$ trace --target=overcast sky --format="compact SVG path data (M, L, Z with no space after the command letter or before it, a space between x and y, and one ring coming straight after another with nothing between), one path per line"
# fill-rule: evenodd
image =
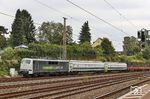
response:
M109 3L131 22L135 25L136 26L134 26L127 21L121 16L117 13L103 0L69 0L71 1L86 9L99 17L121 29L127 33L127 34L121 32L108 25L103 22L99 21L99 20L83 11L69 3L65 0L38 0L40 1L45 4L46 4L50 7L56 9L61 12L59 12L55 11L40 4L34 0L0 0L0 12L6 13L14 16L16 12L17 9L26 9L31 14L33 19L35 23L39 23L40 24L45 21L63 22L63 18L61 17L68 17L67 24L72 26L73 28L73 39L78 42L78 37L81 27L84 22L88 20L91 31L92 38L92 42L96 40L99 37L104 38L102 37L106 37L110 39L113 43L114 47L118 50L122 50L122 45L123 37L126 36L130 35L136 36L137 34L137 30L139 30L142 28L150 29L149 27L150 23L150 0L107 0ZM4 26L10 30L11 30L11 25L14 19L10 17L0 14L0 25ZM36 24L36 28L40 27ZM69 15L71 17L69 17L65 15Z

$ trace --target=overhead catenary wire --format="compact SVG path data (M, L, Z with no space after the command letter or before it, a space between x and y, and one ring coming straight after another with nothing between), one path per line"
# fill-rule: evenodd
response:
M7 16L13 18L15 18L15 16L2 12L0 12L1 15ZM79 37L79 36L75 34L71 34L77 37ZM34 24L39 25L40 25L42 24L36 23Z
M36 2L42 5L43 6L44 6L60 14L64 16L69 17L69 18L79 22L81 21L79 20L75 18L74 18L68 14L59 10L52 7L51 6L44 3L38 0L33 0Z
M59 13L63 15L67 16L71 18L72 17L67 14L52 7L38 0L33 0L36 2L46 7Z
M101 18L89 11L83 8L69 0L66 0L66 1L75 6L89 14L94 17L98 19L98 20L103 22L110 26L123 33L127 35L129 35L129 34L125 32L121 29L110 23Z
M4 15L12 18L15 18L15 16L3 12L0 12L0 14ZM76 35L76 34L71 34L77 37L79 37L79 35ZM36 23L34 22L36 25L41 25L42 24ZM81 23L81 21L78 21L79 22ZM72 17L69 17L72 18ZM35 0L36 1L36 0ZM77 20L76 21L77 21Z
M1 12L0 13L0 14L10 17L14 18L14 16Z
M1 15L7 16L11 18L15 18L15 16L2 12L0 12ZM77 37L78 39L79 35L73 34L72 35ZM34 24L40 25L42 24L36 23Z
M106 0L103 1L108 5L117 13L130 24L137 30L138 29L136 25L134 24L127 18L120 12L110 3Z
M1 15L7 16L13 18L15 18L15 16L9 14L3 13L5 12L0 12ZM41 24L33 22L35 23L33 24L40 25L41 25Z
M78 22L81 23L81 21L80 21L75 18L74 18L68 14L65 13L59 10L52 7L51 6L44 3L38 0L33 0L36 2L42 5L43 6L44 6L62 15L68 17L73 20ZM74 36L79 37L79 35L73 34Z
M52 10L64 16L66 16L80 23L82 22L74 18L68 14L65 13L53 7L51 7L51 6L44 3L38 0L33 0L36 2L42 5L43 6L44 6L50 9L51 10ZM76 37L78 36L76 35L75 35Z

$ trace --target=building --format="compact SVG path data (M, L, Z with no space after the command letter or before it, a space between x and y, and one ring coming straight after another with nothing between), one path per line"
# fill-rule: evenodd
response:
M92 47L96 47L100 45L101 45L103 39L102 38L98 38L94 43L93 41Z
M20 46L16 46L15 49L27 49L29 47L25 45L18 45Z

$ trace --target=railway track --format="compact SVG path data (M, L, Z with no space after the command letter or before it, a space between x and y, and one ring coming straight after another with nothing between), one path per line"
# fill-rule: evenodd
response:
M77 75L60 75L58 76L56 75L44 77L23 77L19 76L21 77L6 78L0 78L0 83L7 82L12 82L25 81L35 80L39 80L43 79L43 80L47 79L60 78L60 77L63 78L73 77L77 77L82 76L80 77L84 76L86 75L81 74ZM110 73L108 74L102 73L100 74L104 76L114 75L118 75L118 73ZM86 74L87 77L88 76L93 76L93 74ZM101 75L99 74L94 74L94 76L96 76Z
M130 86L136 86L146 82L149 82L150 80L150 79L145 79L147 80L144 80L140 82L133 84L129 86L123 87L122 88L108 93L98 96L95 98L93 99L104 99L111 98L111 96L114 96L112 95L117 94L121 92L122 91L126 90L130 88Z
M100 76L100 75L105 77L106 76L112 75L125 74L129 74L129 72L125 72L121 73L111 73L105 74L107 73L94 74L90 74L82 75L84 74L74 75L61 75L57 76L43 77L29 77L25 78L27 77L23 77L19 76L21 77L6 78L0 78L0 83L7 82L15 82L24 81L37 80L41 80L50 79L61 78L59 77L63 78L74 77L80 77L78 76L83 77L81 76L85 77L83 76L90 76L88 77L93 76ZM137 73L139 72L134 72Z
M130 79L127 80L127 79L115 81L111 82L113 81L109 82L110 81L103 83L100 84L100 83L91 84L91 85L84 86L69 90L67 90L55 93L43 95L44 96L40 96L32 98L31 99L43 98L47 97L51 97L57 99L64 98L72 95L79 94L84 92L91 91L97 89L98 89L109 86L120 83L127 81L134 80L132 79L134 78L130 78Z
M20 80L18 81L17 82L19 83L16 84L16 81L14 84L12 83L9 85L10 84L6 85L1 84L3 85L0 84L0 89L15 88L20 87L24 87L29 86L27 87L31 86L38 85L50 84L55 83L69 82L73 81L71 82L79 81L83 82L81 81L92 80L99 79L99 77L101 81L109 79L109 80L113 77L111 76L118 77L122 77L123 74L125 76L123 77L130 75L129 73L123 73L119 74L115 74L109 75L104 75L92 76L88 76L73 78L67 78L67 77L63 79L62 78L58 80L58 79L55 78L55 80L47 80L44 78L42 78L43 81L41 82L36 82L38 81L33 82L29 82L27 81L32 81L29 77L29 80L25 81L28 83L22 84ZM134 76L139 75L139 73L135 73L133 74ZM45 79L47 81L44 81ZM39 78L40 79L41 81L41 78ZM36 80L38 80L37 78Z
M5 94L1 94L0 97L1 99L12 98L14 97L15 98L19 96L19 97L22 96L33 94L37 94L45 92L50 92L54 91L53 93L44 95L42 96L34 97L34 99L41 98L54 95L58 95L62 93L67 93L71 91L75 91L80 90L79 92L89 91L87 90L81 91L81 89L85 88L98 86L98 85L102 87L101 85L103 84L106 85L111 82L105 82L104 84L104 82L100 84L101 83L96 82L98 83L95 82L95 84L91 83L93 84L86 84L85 86L85 83L81 84L72 85L55 87L41 88L42 89L31 90L19 92L9 93ZM113 83L113 84L117 84L115 83L117 82ZM99 88L101 87L96 87ZM78 93L73 93L76 94ZM67 87L67 91L66 89ZM70 93L69 95L71 95ZM61 97L62 99L62 96Z
M137 77L142 77L147 75L147 73L134 73L136 74L131 74L112 76L112 75L108 77L91 79L90 81L88 78L88 81L82 81L77 83L73 83L67 84L67 83L63 85L58 86L54 86L43 88L36 89L32 90L33 89L29 90L16 92L7 93L3 94L0 94L0 99L14 98L19 97L26 98L30 98L27 96L32 95L29 97L34 99L47 97L58 98L62 98L84 92L94 90L99 88L103 88L104 87L109 86L120 83L127 81L133 80L139 78ZM40 96L35 96L38 94ZM7 88L9 88L8 86Z

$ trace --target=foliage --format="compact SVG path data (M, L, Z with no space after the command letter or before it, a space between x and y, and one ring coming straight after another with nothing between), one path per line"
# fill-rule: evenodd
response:
M140 52L140 48L137 40L135 37L131 36L132 37L124 37L124 42L123 40L124 46L123 44L124 53L127 55L134 55Z
M11 39L13 39L11 41L13 42L11 42L13 46L16 46L21 44L24 43L23 40L23 29L21 15L21 11L18 9L16 13L15 19L12 25Z
M0 26L0 49L2 49L7 46L6 39L4 35L7 34L7 30L4 26Z
M119 61L120 62L127 62L127 56L125 55L118 55Z
M20 62L21 59L26 57L31 58L32 56L36 56L35 52L31 50L27 49L16 49L15 52L15 56L17 56Z
M108 56L109 55L110 56L115 54L115 50L113 46L112 45L111 41L108 40L110 39L104 38L101 44L101 47L103 51L103 55Z
M19 68L19 64L22 58L31 58L35 57L40 58L40 57L42 58L46 57L44 58L60 59L62 55L62 48L60 45L44 43L30 43L28 49L12 49L11 47L5 48L3 53L2 54L2 62L0 62L0 75L5 75L5 70L7 75L8 72L10 67L12 67ZM104 54L104 49L102 49L102 46L94 48L92 48L89 42L86 42L82 44L76 44L68 45L67 48L67 59L84 60L90 60L107 61L111 61L128 62L146 62L146 60L141 56L144 54L140 53L133 56L119 55L118 56L113 52L109 51L110 54ZM103 43L106 44L111 44L111 42L107 43ZM112 47L107 47L110 48Z
M6 42L6 38L2 35L0 35L0 49L4 49L2 48L6 47L7 43Z
M150 60L150 46L146 46L143 52L143 57L148 60Z
M12 30L10 38L11 36L11 40L10 40L13 46L17 46L23 44L28 44L35 41L35 26L33 25L33 21L30 14L25 10L20 11L20 9L18 9L16 13L15 19L12 25Z
M3 53L1 57L2 59L3 60L10 60L15 59L15 53L14 49L13 49L10 47L6 48L5 48Z
M16 58L15 50L10 47L6 48L5 47L4 51L1 56L2 60L0 62L0 76L8 75L9 73L9 69L13 67L18 68L19 68L19 64L17 56Z
M80 39L79 43L82 44L85 42L89 42L90 44L91 39L91 35L89 26L88 21L84 23L81 29L80 36L79 37L79 41Z
M4 26L0 26L0 34L2 35L3 34L7 34L7 32L8 28L7 30Z
M59 58L61 53L62 53L61 50L62 52L62 48L58 45L53 44L55 45L51 45L47 43L41 43L43 44L37 43L32 43L30 44L29 45L29 50L34 51L32 53L33 55L31 56L36 57L46 57L55 58Z
M28 11L24 10L22 10L21 14L22 14L23 28L24 35L24 39L27 40L27 44L34 42L35 42L35 27L31 16Z
M38 37L40 42L49 42L51 44L58 44L58 45L62 44L63 35L64 29L64 27L62 23L48 22L43 22L41 26L39 28L39 33ZM73 40L72 39L72 28L71 26L67 26L67 41L68 45L70 42L71 44Z
M0 62L0 76L4 76L9 74L9 72L8 67L4 66L4 63L2 62Z
M96 55L97 52L96 51L94 48L92 48L89 42L85 42L85 43L78 45L80 44L71 45L67 46L67 50L68 54L67 52L68 59L71 59L84 60L96 59L97 56Z

